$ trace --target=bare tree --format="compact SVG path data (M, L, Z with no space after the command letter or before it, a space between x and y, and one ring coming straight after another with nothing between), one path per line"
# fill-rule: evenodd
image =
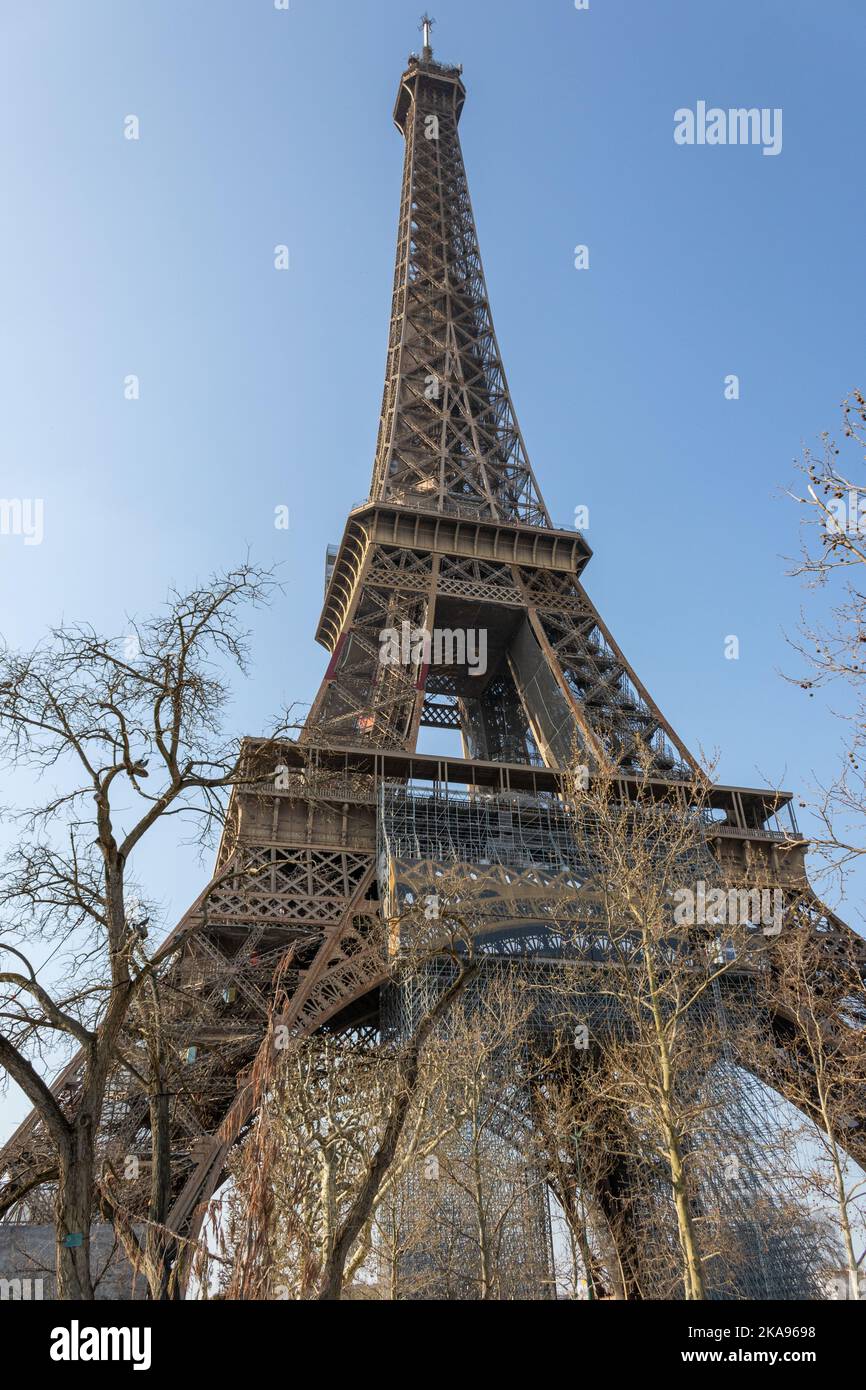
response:
M447 967L440 986L427 996L407 1035L386 1042L363 1033L299 1040L281 1054L270 1049L258 1077L259 1105L257 1122L233 1167L234 1188L228 1197L230 1236L227 1242L230 1271L224 1285L227 1296L246 1298L288 1297L339 1300L371 1252L375 1224L387 1198L412 1163L429 1155L453 1122L432 1108L428 1048L437 1028L475 972L471 929L459 908L446 908L431 922L419 904L383 925L383 959L389 943L403 942L390 961L392 987L400 987L434 961Z
M57 779L58 789L39 806L14 813L18 836L1 879L0 1063L36 1108L54 1156L38 1179L56 1181L56 1268L61 1297L90 1299L93 1295L89 1243L97 1180L97 1138L110 1076L117 1065L150 1073L138 1077L150 1092L155 1152L151 1212L155 1229L165 1212L167 1139L158 1002L159 972L182 943L175 937L147 955L133 874L136 850L158 825L172 817L187 822L202 842L223 823L228 793L243 774L240 741L223 736L221 723L229 698L229 672L247 669L247 636L239 619L244 606L266 603L276 583L271 573L246 564L185 595L173 591L163 612L143 622L132 622L124 639L106 639L86 625L62 625L30 653L3 651L0 657L0 748L10 769L28 768ZM80 1049L80 1072L72 1097L61 1105L45 1075L59 1044ZM145 1044L136 1051L125 1029L133 1022ZM103 1210L116 1208L106 1187Z
M787 1098L814 1123L798 1136L810 1155L799 1171L800 1184L822 1207L835 1211L851 1299L860 1297L860 1276L866 1256L861 1224L866 1213L866 1179L846 1154L846 1143L862 1112L866 1081L866 1006L863 995L864 955L854 938L841 938L830 957L808 921L793 925L775 945L770 968L760 979L773 1007L790 1028L790 1038L783 1048L774 1038L761 1039L767 1072L776 1074Z
M724 1056L728 1027L720 1001L720 984L753 971L763 935L760 921L741 920L739 891L722 884L720 872L706 846L702 814L708 783L697 777L691 786L664 789L652 780L649 761L628 792L614 774L599 768L586 788L583 778L572 778L567 793L579 842L587 847L592 868L582 894L594 913L596 940L607 962L584 967L575 965L571 1024L583 1029L582 1044L591 1062L581 1071L581 1083L604 1122L608 1148L629 1167L629 1186L641 1192L644 1210L630 1214L620 1197L608 1205L612 1233L629 1215L647 1223L665 1186L673 1202L680 1282L688 1300L707 1298L709 1262L721 1254L701 1217L707 1164L721 1164L714 1089L706 1080ZM661 1288L661 1263L642 1284ZM655 1261L674 1256L659 1236ZM622 1271L627 1288L641 1280Z
M464 992L437 1036L434 1053L439 1088L449 1111L461 1118L437 1149L435 1179L427 1184L428 1201L436 1213L425 1255L441 1296L491 1301L532 1295L549 1275L544 1221L533 1220L546 1206L545 1175L537 1154L531 1116L531 1096L536 1063L530 1040L534 999L531 990L523 988L520 966L492 960L482 964L476 985Z
M819 689L837 688L848 693L849 703L837 712L845 730L840 771L831 782L817 784L817 811L824 833L813 844L823 853L826 869L844 880L848 870L866 854L866 767L866 592L866 475L863 466L866 443L866 397L855 389L842 404L842 448L829 433L823 434L819 453L807 449L798 466L804 482L788 493L802 508L802 551L790 573L804 577L809 587L830 594L829 613L824 621L802 615L799 634L791 643L803 660L805 671L789 678L812 698Z

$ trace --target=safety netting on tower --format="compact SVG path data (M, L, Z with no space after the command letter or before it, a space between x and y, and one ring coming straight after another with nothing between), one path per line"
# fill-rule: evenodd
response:
M579 896L589 869L588 859L575 840L573 825L556 794L493 794L450 787L412 788L387 782L381 786L378 821L378 853L380 892L386 917L397 921L406 911L423 903L429 907L428 918L449 904L471 914L478 942L485 942L493 932L499 953L561 950L560 920L564 912L573 920L585 906Z

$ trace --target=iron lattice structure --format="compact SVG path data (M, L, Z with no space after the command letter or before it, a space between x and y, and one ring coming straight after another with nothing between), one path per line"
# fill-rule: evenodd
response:
M255 1119L254 1062L270 1050L269 1017L278 979L282 1022L295 1040L326 1028L381 1028L380 999L389 981L382 904L430 890L442 865L463 865L468 893L484 894L487 953L532 974L557 948L556 915L570 896L581 952L594 952L591 876L562 812L562 775L577 751L589 770L612 769L628 797L647 749L659 795L693 784L698 765L630 666L580 582L591 553L582 534L553 527L526 454L494 331L458 133L466 93L460 69L435 62L428 41L400 78L394 117L406 144L384 396L370 494L350 512L341 542L327 551L325 600L316 634L330 661L300 739L285 746L277 780L256 767L257 739L249 739L250 780L235 789L213 878L173 932L180 949L162 981L171 1049L172 1206L168 1219L181 1258L225 1172L229 1150ZM715 785L707 790L706 844L729 881L782 888L791 907L808 912L831 967L836 946L853 935L810 892L789 793ZM35 1112L16 1131L0 1156L0 1213L15 1221L46 1219L53 1179L51 1142ZM126 1189L132 1219L146 1210L151 1154L148 1101L137 1078L119 1064L111 1082L100 1139L101 1153L122 1168L130 1154L140 1160L141 1176ZM486 632L486 671L473 671L458 652L433 666L422 648L389 665L380 660L382 632L407 629ZM460 730L463 757L445 759L416 751L424 727ZM532 1199L523 1229L508 1232L516 1250L545 1247L545 1211ZM74 1098L83 1062L75 1057L54 1083L61 1106ZM866 1161L866 1117L858 1115L849 1132L850 1153ZM648 1181L638 1189L646 1213L665 1209L656 1188ZM772 1020L782 1055L793 1040L790 1019ZM784 1067L764 1080L784 1091ZM550 1289L549 1273L541 1270L536 1285Z
M459 70L426 61L412 61L401 82L394 117L406 140L394 289L384 395L371 493L373 499L464 516L546 526L551 522L534 478L510 396L492 320L458 131L465 91Z

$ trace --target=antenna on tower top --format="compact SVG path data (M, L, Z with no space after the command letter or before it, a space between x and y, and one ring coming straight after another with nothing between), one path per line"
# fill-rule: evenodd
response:
M423 34L423 49L422 56L424 61L429 61L432 57L431 32L434 21L426 12L422 17L419 26Z

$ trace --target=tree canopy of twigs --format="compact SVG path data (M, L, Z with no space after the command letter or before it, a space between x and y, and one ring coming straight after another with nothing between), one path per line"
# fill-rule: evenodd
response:
M614 773L599 770L588 785L574 777L567 792L577 840L587 848L590 871L583 891L604 965L573 969L571 1026L579 1025L585 1060L579 1071L579 1097L572 1104L554 1088L547 1100L548 1128L564 1115L583 1138L575 1152L554 1147L554 1170L561 1193L568 1178L563 1159L584 1167L583 1184L607 1224L607 1279L627 1297L676 1296L677 1284L687 1300L703 1300L722 1280L721 1270L733 1260L731 1225L712 1194L734 1195L719 1178L728 1152L744 1139L724 1092L711 1081L728 1062L733 1027L742 1049L749 1009L734 1011L744 983L760 967L765 939L760 921L744 920L708 847L702 812L706 806L707 780L667 791L653 783L649 761L627 795ZM571 1226L592 1280L597 1259L588 1248L585 1224ZM712 907L702 912L687 909L702 897ZM564 1001L569 997L560 980L554 988ZM571 1218L569 1193L563 1192L562 1205Z
M37 805L8 811L16 835L0 877L0 1064L33 1103L48 1144L47 1166L37 1177L56 1182L57 1278L61 1297L92 1298L89 1247L91 1218L97 1198L96 1143L110 1074L116 1065L127 1067L157 1099L156 991L162 967L182 941L148 944L151 910L135 875L136 850L159 823L172 819L183 822L204 842L222 826L229 793L242 774L241 741L222 731L234 674L247 672L249 650L243 610L268 602L277 584L272 572L246 563L185 594L172 591L163 610L147 620L131 621L123 638L105 638L86 624L62 624L31 651L0 651L0 753L8 769L35 768L47 792ZM47 1067L64 1045L77 1048L80 1064L76 1083L60 1102L47 1079ZM153 1224L158 1226L167 1193L155 1182ZM155 1144L168 1142L153 1113Z
M816 691L836 689L848 695L838 713L844 729L841 762L837 776L817 785L817 812L823 832L813 843L823 854L827 870L845 879L847 871L866 854L866 786L864 766L866 747L866 469L866 397L855 389L842 404L842 444L827 432L822 436L820 451L806 450L798 466L803 482L788 494L804 509L801 523L802 539L801 556L794 564L790 574L804 578L810 588L826 591L830 603L826 617L819 619L806 610L802 616L798 635L790 641L802 662L802 671L787 678L813 698Z
M341 1300L370 1253L382 1203L411 1163L429 1156L446 1124L431 1087L430 1045L438 1027L477 970L466 904L443 902L441 914L431 921L419 904L381 926L383 961L391 945L389 979L397 988L435 960L449 967L441 988L430 994L406 1035L386 1040L371 1039L364 1030L293 1039L288 1047L264 1050L257 1075L257 1118L249 1136L232 1161L232 1184L213 1214L223 1274L218 1284L226 1297ZM207 1259L199 1262L198 1276L206 1285L211 1276Z

